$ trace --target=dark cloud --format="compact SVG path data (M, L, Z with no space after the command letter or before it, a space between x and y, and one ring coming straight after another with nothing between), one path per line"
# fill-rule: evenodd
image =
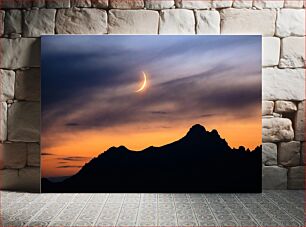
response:
M170 114L168 112L164 111L151 111L151 114L163 115Z
M87 160L90 158L88 157L74 156L71 156L69 157L56 158L59 160L70 161L82 161Z
M70 127L71 126L72 127L77 126L81 125L80 124L72 122L68 123L65 124L65 125Z
M55 155L55 154L43 152L43 153L40 154L43 156L48 156Z

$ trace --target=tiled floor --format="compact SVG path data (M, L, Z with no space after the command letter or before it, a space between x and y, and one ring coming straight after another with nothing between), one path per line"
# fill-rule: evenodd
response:
M33 194L23 193L1 192L1 206L3 221L5 226L107 226L179 226L291 226L304 226L304 191L265 191L261 194Z

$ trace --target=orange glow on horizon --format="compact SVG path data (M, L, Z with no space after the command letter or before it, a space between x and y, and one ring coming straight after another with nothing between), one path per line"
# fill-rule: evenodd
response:
M198 122L189 122L191 121L180 124L174 128L151 127L148 124L148 129L140 128L142 126L136 125L132 125L119 128L113 128L110 130L81 130L71 133L67 132L44 135L42 143L42 152L54 154L50 155L42 156L42 177L61 176L67 176L75 174L84 164L113 146L117 147L122 145L131 150L139 151L151 146L161 146L175 141L183 137L188 131L191 126ZM231 147L244 146L252 150L261 144L261 119L257 118L242 120L241 119L228 121L224 119L217 118L206 122L199 122L209 131L216 128L221 137L225 139ZM83 156L84 160L60 161L60 157L66 157L69 156ZM49 138L52 141L60 141L55 143L48 143ZM72 168L65 168L66 165L73 166Z

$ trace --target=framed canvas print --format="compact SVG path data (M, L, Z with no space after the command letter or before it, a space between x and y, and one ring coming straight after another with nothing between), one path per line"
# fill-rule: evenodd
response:
M41 192L261 192L261 36L198 36L167 35L163 36L145 35L62 35L60 36L42 36L41 41L42 124L41 143Z

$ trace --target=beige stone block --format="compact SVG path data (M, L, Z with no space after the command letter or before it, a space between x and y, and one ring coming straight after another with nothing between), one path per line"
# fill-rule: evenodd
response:
M173 8L175 4L174 0L145 0L145 8L148 9L157 10Z
M196 19L196 33L199 34L220 34L220 15L218 11L204 10L197 10L195 11Z
M280 39L276 37L263 37L262 40L262 65L266 67L267 66L275 66L279 64L280 52L281 45L280 44Z
M273 113L274 106L274 102L272 101L262 101L262 115L272 115Z
M105 10L90 8L71 8L69 9L61 9L57 11L56 20L56 33L59 34L102 34L107 33L107 14Z
M160 20L159 34L195 34L195 21L194 14L192 10L184 9L170 9L168 10L162 10L160 14L161 15Z
M262 138L263 142L272 142L289 141L293 140L294 136L294 132L292 127L292 123L290 119L282 118L278 118L274 117L276 118L263 118L262 121Z
M303 9L282 9L277 12L276 28L276 35L280 37L297 36L304 36L305 34L305 10Z
M303 37L288 37L282 39L281 57L279 66L282 68L292 68L305 67L305 38Z
M262 68L262 88L263 100L288 100L296 101L305 99L305 71L302 69L289 69L267 68Z
M254 34L266 36L273 36L275 31L276 11L273 9L254 10L252 9L240 9L231 8L227 9L220 10L221 22L221 34Z
M252 0L234 0L233 3L233 7L236 8L252 8L253 2Z
M275 112L280 113L291 113L297 111L297 107L295 103L290 101L287 101L279 100L275 102Z
M175 4L177 8L192 9L208 9L212 7L212 1L210 0L175 0Z
M109 10L109 19L108 23L109 29L109 33L114 34L158 34L159 15L157 11L149 10Z
M303 0L284 0L284 7L287 8L303 8Z
M253 2L253 6L257 8L257 9L272 8L283 8L284 4L284 0L271 0L273 1L269 0L254 0Z

